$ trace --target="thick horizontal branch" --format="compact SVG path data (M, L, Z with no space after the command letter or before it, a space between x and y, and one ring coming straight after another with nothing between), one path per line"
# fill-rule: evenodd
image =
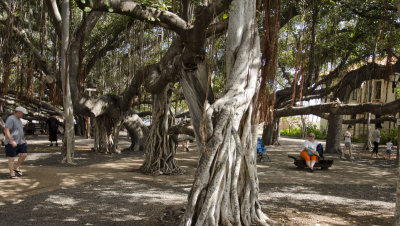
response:
M274 110L274 117L282 117L298 115L304 115L317 113L321 114L322 113L326 113L342 115L346 115L361 114L367 112L372 113L376 115L383 115L392 114L400 111L400 99L386 104L375 104L371 103L361 104L342 104L339 102L327 103L318 105L314 105L302 107L292 107Z
M179 124L174 126L170 128L169 127L168 134L171 135L175 135L184 134L193 137L195 137L195 135L193 127L190 123L185 123L187 124Z
M371 119L370 122L372 124L378 123L382 123L387 121L396 122L396 117L392 116L384 116L386 117L382 117L375 119ZM367 124L368 122L368 120L364 118L360 118L356 119L353 119L343 120L342 124ZM321 113L322 114L314 113L312 114L314 115L324 119L329 120L329 114Z
M371 124L382 123L388 121L392 122L396 122L397 121L396 117L390 116L386 116L388 117L382 117L375 119L371 119L370 122ZM368 122L368 120L364 118L358 118L360 119L355 119L343 120L343 124L367 124Z
M98 0L86 1L83 3L79 0L75 1L81 9L90 9L94 11L111 12L132 17L132 18L136 19L167 28L176 32L180 34L184 31L189 29L193 26L184 20L180 17L172 12L160 10L156 8L142 5L142 4L132 1L111 1L111 6L104 3L110 1Z

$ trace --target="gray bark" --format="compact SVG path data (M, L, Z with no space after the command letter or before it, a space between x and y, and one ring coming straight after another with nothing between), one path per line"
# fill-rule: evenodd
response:
M69 81L69 67L67 59L68 59L69 35L69 23L70 13L69 4L69 0L65 0L62 4L62 45L61 54L61 73L63 92L64 119L65 129L64 136L64 140L62 150L62 154L63 158L62 162L72 164L74 156L74 138L73 107L72 103L70 86Z
M94 119L95 128L94 147L94 151L97 152L109 154L116 153L120 153L120 150L118 148L118 141L120 129L123 123L122 114L119 108L113 107L110 103L109 111L105 114L99 116Z
M235 0L233 4L229 22L227 45L227 77L225 89L220 98L214 102L208 100L207 88L207 74L200 68L182 71L181 81L185 97L188 104L195 133L201 156L194 183L189 195L187 208L182 220L182 225L239 225L266 224L268 218L262 213L258 199L258 183L255 154L257 125L252 125L251 117L253 113L255 98L259 83L260 52L258 35L255 17L255 1L249 0ZM202 82L206 86L201 86Z
M139 116L139 115L132 111L129 111L126 116L123 124L127 130L129 135L131 138L131 146L128 148L133 151L144 151L145 147L145 141L147 138L149 134L149 130Z
M329 123L328 127L328 131L326 143L326 153L341 153L340 140L341 142L342 137L341 133L343 116L341 115L336 115L332 114L329 118L328 123Z
M145 143L146 158L141 168L144 173L153 174L178 174L185 172L178 166L174 157L176 153L176 149L177 145L172 137L168 132L168 131L172 124L172 118L170 114L171 97L172 93L170 85L167 85L161 92L153 95L153 100L152 109L153 113L152 118L152 123L148 138L147 138Z

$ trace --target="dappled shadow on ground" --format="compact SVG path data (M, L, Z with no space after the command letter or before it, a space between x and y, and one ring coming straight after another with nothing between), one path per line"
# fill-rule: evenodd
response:
M64 167L54 159L53 155L59 155L54 148L49 150L48 144L31 144L31 148L37 145L38 150L32 149L29 160L23 166L24 176L16 180L6 179L0 180L0 215L2 224L7 225L54 225L58 224L79 225L176 225L184 210L197 166L199 154L195 150L195 143L190 144L190 152L183 152L178 146L176 158L179 166L186 170L185 175L159 176L142 175L139 170L144 158L143 153L126 152L119 155L106 155L90 152L90 141L80 141L77 153L77 167ZM340 160L338 155L327 154L326 158L334 159L334 165L328 170L317 170L312 173L305 170L299 170L287 156L289 154L298 154L303 140L282 139L280 146L269 146L267 150L272 161L257 163L260 187L259 197L264 211L271 219L282 223L306 225L324 224L333 225L388 225L393 219L395 193L396 171L392 161L369 159L360 151L355 151L356 161ZM6 175L6 161L3 157L1 163L3 168L0 172ZM83 142L87 142L86 147Z
M113 161L131 156L134 157L143 157L144 151L136 152L125 150L126 147L129 147L130 143L129 139L126 137L121 137L119 141L119 146L122 151L119 153L107 154L94 152L92 151L93 145L93 139L88 139L81 137L76 137L74 156L74 164L61 164L62 157L60 149L61 151L62 142L60 141L58 146L49 146L50 142L47 139L46 135L30 135L28 138L28 156L23 166L29 165L30 166L43 166L66 167L73 167L86 166L99 163ZM1 158L0 163L7 162L7 158Z
M395 187L366 185L343 184L339 185L333 184L305 185L289 184L260 184L260 199L264 210L270 218L286 223L309 224L312 222L318 222L319 224L338 225L390 225L394 219L393 215L395 194Z
M175 185L167 183L162 183L136 180L132 179L124 180L103 179L102 181L91 182L76 186L70 187L64 187L54 192L38 194L27 198L5 203L0 208L0 214L2 217L2 224L7 225L24 225L28 224L43 225L71 224L84 225L162 225L161 217L166 205L183 205L186 200L190 185L188 183Z

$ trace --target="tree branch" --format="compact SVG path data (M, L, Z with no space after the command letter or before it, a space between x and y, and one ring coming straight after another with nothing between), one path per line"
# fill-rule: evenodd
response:
M193 28L191 24L187 22L177 15L171 12L167 11L163 11L153 7L144 6L139 3L131 1L124 0L118 1L111 1L112 5L108 6L105 4L103 0L97 0L87 1L83 4L81 0L76 0L77 5L82 9L89 8L94 11L109 12L112 10L112 12L127 16L156 25L172 30L180 34L184 31ZM91 1L94 5L89 5Z
M342 104L339 102L326 103L318 105L314 105L302 107L293 107L278 109L274 110L274 117L284 117L296 115L301 115L314 114L315 112L322 113L327 113L341 115L348 115L359 114L363 113L368 112L372 113L376 115L385 115L399 112L400 106L400 99L386 104L376 104L372 103L360 104Z

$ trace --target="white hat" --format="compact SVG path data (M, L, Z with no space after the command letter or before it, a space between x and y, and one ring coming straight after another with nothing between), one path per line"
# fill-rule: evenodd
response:
M23 107L21 106L19 106L15 108L15 112L20 111L18 112L22 112L24 114L28 114L27 110Z

